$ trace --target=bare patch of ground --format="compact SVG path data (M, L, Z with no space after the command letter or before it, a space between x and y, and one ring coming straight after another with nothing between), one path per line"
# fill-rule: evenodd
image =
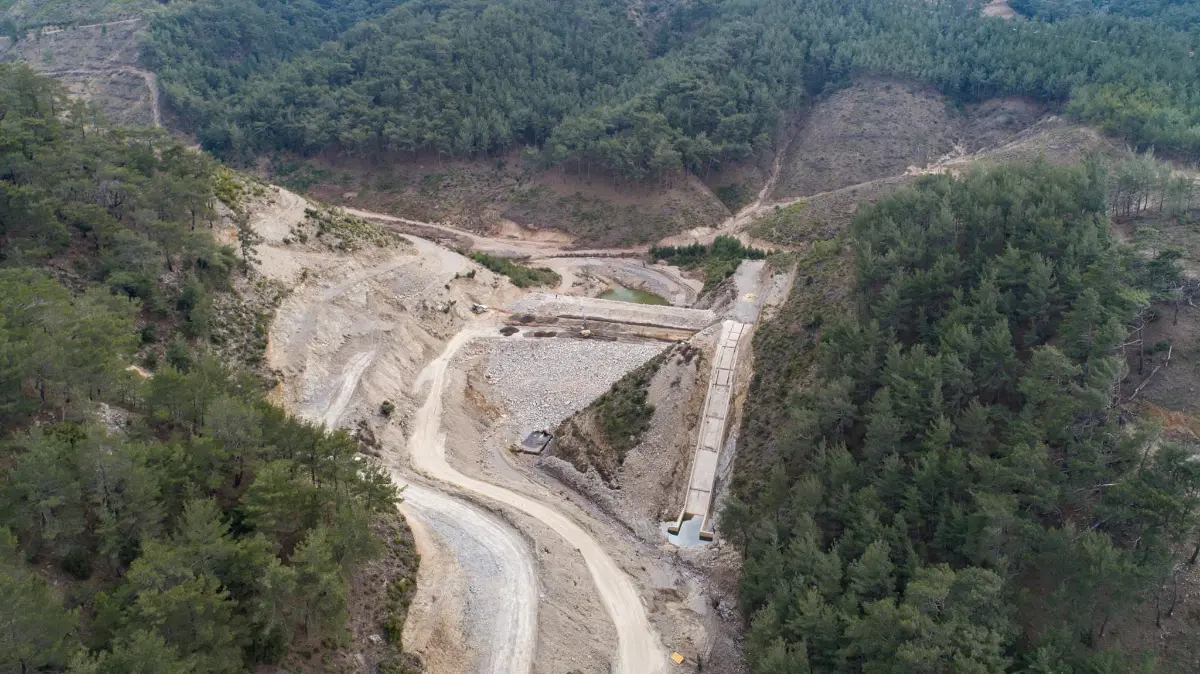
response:
M339 157L310 160L278 159L269 168L272 180L331 203L361 208L424 221L440 222L473 232L501 236L516 236L526 240L545 240L547 236L573 240L575 246L623 246L653 242L689 227L720 222L729 211L695 176L680 176L672 184L643 186L620 184L603 175L573 172L561 167L546 172L524 166L517 154L484 160L451 160L420 158L372 164Z
M1127 152L1113 141L1090 128L1067 123L1054 116L1041 121L997 146L962 156L951 154L924 168L911 167L898 174L782 202L760 209L746 232L771 244L779 244L796 249L817 241L834 237L848 226L860 204L874 202L901 187L910 184L923 174L947 172L961 174L975 167L987 167L1009 162L1043 159L1052 163L1076 163L1095 153L1116 158ZM1007 103L995 102L1002 108Z
M95 104L114 123L129 125L160 125L156 79L154 75L139 68L137 62L139 46L145 26L145 20L133 19L116 22L33 32L30 36L15 42L9 38L0 38L0 61L23 61L39 72L55 77L64 83L72 95Z
M1045 111L1041 106L1017 99L990 102L957 110L946 97L927 85L888 79L867 78L816 103L804 116L786 151L781 174L771 196L777 200L808 196L907 172L910 166L925 167L949 156L965 154L996 143L1035 122Z
M1179 564L1177 573L1163 583L1159 601L1149 600L1122 623L1114 626L1104 643L1105 647L1118 646L1130 653L1149 651L1155 654L1162 671L1177 672L1200 672L1200 645L1194 637L1200 628L1200 566L1185 563ZM1188 549L1182 553L1185 561L1192 551ZM1156 625L1156 617L1161 621Z
M1011 20L1020 15L1008 4L1008 0L990 0L982 9L982 14L986 17L997 17L1006 20Z
M598 295L606 291L614 283L633 289L646 291L667 299L675 306L693 306L703 286L703 281L690 278L679 268L662 263L651 264L637 258L591 257L556 257L536 259L536 265L548 267L560 275L562 281L556 292L565 294Z

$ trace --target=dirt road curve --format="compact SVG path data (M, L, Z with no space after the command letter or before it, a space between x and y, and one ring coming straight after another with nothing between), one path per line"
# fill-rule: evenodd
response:
M446 459L445 436L441 430L442 398L446 384L448 364L458 350L473 339L491 333L494 329L467 328L455 335L447 344L442 354L425 366L414 385L415 392L428 385L427 399L414 416L409 450L413 469L430 477L518 509L540 521L555 531L580 552L589 570L603 605L617 630L618 648L615 671L621 674L658 674L667 672L667 658L659 637L650 623L644 606L629 576L623 572L595 539L574 521L545 503L464 475L450 466Z
M467 601L482 604L465 608L490 624L479 631L488 637L488 643L470 643L479 663L475 671L496 674L524 674L531 671L536 651L537 605L537 582L531 553L524 542L514 530L493 516L439 491L409 482L405 476L397 475L396 479L408 483L402 508L406 515L414 514L442 538L454 540L460 565L473 567L466 575L469 579L484 576L491 578L497 586L505 589L501 593L470 592Z

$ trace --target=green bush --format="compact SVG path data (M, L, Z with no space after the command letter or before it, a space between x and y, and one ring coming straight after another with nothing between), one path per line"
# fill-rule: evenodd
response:
M469 257L486 268L494 272L508 277L514 285L521 289L533 286L556 287L561 281L560 275L547 267L535 268L520 264L506 258L499 257L480 252L470 252Z
M668 246L657 246L651 249L651 257L656 260L662 260L685 269L700 269L704 271L706 288L719 283L733 274L744 259L763 259L768 255L768 251L746 246L737 238L729 236L718 236L711 245L695 244L680 247Z

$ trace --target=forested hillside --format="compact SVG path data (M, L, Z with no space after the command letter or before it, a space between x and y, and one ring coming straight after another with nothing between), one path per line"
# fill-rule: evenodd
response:
M372 156L418 152L472 156L529 146L548 165L564 163L638 181L660 179L683 168L700 174L743 159L768 146L778 131L782 113L864 71L930 81L962 102L1015 93L1063 105L1073 114L1143 146L1153 145L1194 157L1200 150L1196 37L1170 5L1154 11L1076 12L1051 23L984 19L972 2L927 3L922 0L705 0L680 4L645 42L619 0L530 0L379 3L299 3L199 0L163 14L153 22L145 58L161 75L167 100L210 149L237 159L279 148L308 154L327 149Z
M1016 165L956 178L933 176L859 211L847 241L856 253L851 309L840 317L835 306L813 307L778 344L769 326L760 347L787 356L782 391L793 391L784 412L774 414L760 382L748 405L749 459L743 459L735 497L723 514L722 529L747 552L740 601L752 620L746 651L755 672L1119 672L1134 671L1141 654L1102 649L1107 630L1156 595L1194 544L1199 474L1193 448L1160 439L1153 429L1132 424L1117 399L1127 371L1125 340L1138 314L1177 285L1176 256L1165 250L1155 259L1134 255L1113 242L1106 214L1108 177L1099 163L1082 166ZM803 362L814 363L815 375L807 381ZM809 273L833 272L830 260Z
M398 491L382 468L359 457L357 441L290 418L264 401L261 382L234 359L214 356L212 297L228 294L244 263L229 248L216 245L209 230L218 198L236 206L242 188L227 170L155 132L111 128L84 105L70 102L57 84L22 67L0 66L0 514L0 672L243 672L259 663L278 662L296 644L337 646L345 641L349 575L380 553L381 514L393 514ZM138 357L149 373L130 367Z

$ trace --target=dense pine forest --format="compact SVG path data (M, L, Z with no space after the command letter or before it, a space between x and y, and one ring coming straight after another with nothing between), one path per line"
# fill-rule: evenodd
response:
M1026 95L1058 106L1138 145L1195 157L1200 151L1200 117L1194 12L1174 2L1119 2L1102 14L1087 1L1026 6L1034 20L1009 22L981 17L977 3L861 0L701 0L681 4L651 27L639 31L620 0L508 0L499 3L474 0L390 2L197 0L154 20L144 58L161 77L167 101L207 147L226 157L244 160L272 149L311 153L331 150L369 156L429 153L474 157L523 147L547 165L564 163L641 182L685 169L699 173L745 159L772 143L784 113L864 72L926 80L963 103L999 95Z
M60 85L22 67L0 66L0 424L0 604L0 672L71 671L80 674L242 672L259 663L277 662L295 643L338 644L345 632L349 574L380 552L378 515L393 512L399 493L384 470L359 456L356 440L299 422L265 402L262 383L238 360L214 355L212 297L228 292L243 263L233 249L216 245L209 227L222 198L235 205L241 188L211 160L155 132L110 128L84 104L69 101ZM129 368L135 361L150 370L149 376Z
M635 18L626 0L192 0L166 3L149 13L141 63L155 73L169 124L230 165L263 166L267 157L335 155L361 162L447 157L565 169L637 186L743 166L777 147L789 118L861 76L882 75L934 86L960 107L998 96L1026 96L1145 152L1120 165L1023 163L921 178L872 204L857 205L850 230L779 255L721 236L710 246L654 247L649 256L701 273L711 291L747 257L800 264L788 310L796 320L757 327L755 368L732 485L718 527L744 561L737 599L746 627L745 656L754 674L827 672L1103 674L1175 668L1112 644L1115 625L1171 614L1179 596L1163 594L1179 568L1200 559L1200 467L1194 449L1136 417L1123 386L1148 344L1130 334L1184 301L1180 249L1135 251L1115 238L1112 220L1148 213L1194 223L1195 181L1154 158L1200 161L1200 4L1167 0L1010 0L1017 20L982 17L978 0L663 0ZM346 642L352 576L383 553L400 495L383 468L359 454L356 439L293 419L266 402L261 374L265 322L230 327L218 314L250 271L252 237L240 204L254 188L212 158L157 130L119 128L26 67L0 65L0 598L0 672L241 672L282 661L297 648L335 648ZM557 274L477 253L475 259L523 285L553 285ZM211 228L223 217L242 225L243 250L218 244ZM398 651L379 671L406 673L411 662ZM838 272L851 287L823 297Z
M755 672L1134 672L1140 654L1104 649L1106 629L1156 596L1195 543L1199 471L1192 448L1166 441L1133 420L1118 402L1131 347L1124 343L1136 317L1177 286L1179 270L1170 251L1148 259L1114 243L1106 214L1108 174L1097 162L1080 167L1012 166L957 178L931 177L858 212L846 243L855 250L853 308L845 317L812 312L787 347L816 363L816 377L801 387L792 381L783 423L761 444L761 409L748 412L753 452L723 518L724 531L747 553L739 600L752 621L746 650Z

